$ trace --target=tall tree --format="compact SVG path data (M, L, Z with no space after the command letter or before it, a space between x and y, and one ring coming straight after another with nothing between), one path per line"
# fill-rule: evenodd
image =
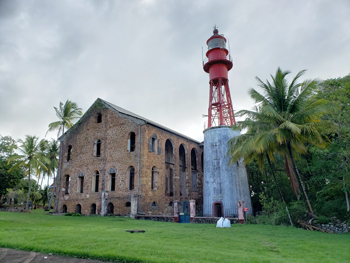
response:
M262 153L266 153L273 157L270 152L284 156L285 160L287 174L291 177L295 175L301 189L310 213L314 216L314 213L307 194L301 177L294 158L299 155L307 152L307 143L321 147L325 147L328 138L324 135L326 127L325 123L320 119L329 109L327 101L323 99L315 100L311 99L313 93L317 87L317 82L314 80L307 80L298 84L298 79L304 74L305 70L299 72L289 84L286 78L290 71L282 71L279 67L276 72L275 76L271 75L272 81L271 83L267 80L265 84L260 78L256 77L259 87L263 89L264 93L262 94L253 88L249 90L250 95L258 105L257 110L253 111L245 110L239 111L235 116L248 116L244 121L240 121L232 128L239 130L248 129L248 132L240 138L233 138L230 142L231 144L229 153L233 162L243 157L252 157ZM252 159L247 158L246 162Z
M66 127L68 129L73 126L75 120L79 118L82 114L82 109L78 107L76 103L69 100L67 100L64 104L60 101L59 107L54 107L57 116L59 120L55 122L53 122L49 124L49 128L47 132L58 130L58 134L57 136L64 133Z
M11 165L9 165L7 160L10 156L14 154L14 151L17 147L16 141L9 136L0 136L0 203L2 202L3 198L7 193L9 189L15 187L19 182L25 175L23 170L18 168L14 169L9 172Z
M35 136L31 136L27 135L25 140L18 140L19 145L18 149L22 154L16 154L8 158L8 163L15 162L13 166L9 171L9 172L19 167L25 167L27 171L28 175L28 193L27 197L26 210L28 209L28 205L30 196L30 186L31 174L32 170L38 167L47 168L43 162L49 162L49 159L43 155L40 151L39 146L39 138Z

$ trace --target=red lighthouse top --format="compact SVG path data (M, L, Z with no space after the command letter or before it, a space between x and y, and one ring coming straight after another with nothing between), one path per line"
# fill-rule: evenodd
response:
M223 35L219 35L218 28L214 27L213 35L207 40L208 51L206 53L207 60L203 67L205 72L209 73L209 81L210 87L208 115L208 128L214 126L228 125L230 126L235 124L235 120L233 111L228 82L228 72L233 66L232 60L226 47L226 39Z
M204 71L210 74L210 79L214 79L220 77L228 78L228 71L232 68L233 64L228 51L226 48L226 39L223 35L219 35L219 30L215 27L213 31L213 35L207 40L208 50L206 53L208 60L203 67Z

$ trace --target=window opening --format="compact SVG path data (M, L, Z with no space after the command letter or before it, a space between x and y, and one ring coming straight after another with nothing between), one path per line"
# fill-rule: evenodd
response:
M155 201L152 203L152 207L158 206L157 205L157 203Z
M125 207L131 207L131 202L126 202L125 205Z
M110 202L109 204L108 202L107 209L107 214L114 214L114 205Z
M102 114L100 113L98 113L97 118L97 123L101 123L102 121Z
M70 145L68 146L67 161L70 161L71 159L72 150L72 146Z
M134 175L135 171L133 167L130 168L129 181L129 190L133 190L134 188Z
M134 152L135 150L135 137L136 137L134 132L132 132L130 133L129 142L129 150L130 152Z
M179 161L180 179L180 196L185 196L186 194L186 152L184 147L182 143L179 148Z
M76 212L75 210L76 213L81 214L81 206L82 205L78 204L76 206Z
M166 139L165 148L165 163L172 164L174 164L173 155L173 148L172 144L169 139L167 141Z
M170 190L169 188L170 192L169 195L172 196L174 195L173 190L173 169L170 169L169 178L169 186Z
M214 208L213 215L216 217L221 217L223 216L222 211L222 204L219 202L215 203L214 204Z
M91 206L91 214L96 214L96 205L94 202Z
M65 190L65 194L69 194L69 182L70 178L69 175L66 175L66 178L65 187L66 185Z
M63 205L62 213L67 213L67 206L65 205Z
M156 152L157 150L157 135L155 134L153 134L151 138L149 140L149 152Z
M169 206L173 206L173 202L172 200L169 204Z
M111 191L115 191L115 180L116 176L115 173L112 173L111 176Z
M84 177L80 177L80 193L83 193Z
M95 171L95 192L98 192L99 188L99 172L97 171Z
M197 170L197 158L195 149L193 148L191 151L191 169L193 170Z
M155 183L156 171L156 167L154 167L152 168L151 181L151 188L153 191L155 187Z
M101 153L101 141L99 138L96 142L96 157L100 157Z

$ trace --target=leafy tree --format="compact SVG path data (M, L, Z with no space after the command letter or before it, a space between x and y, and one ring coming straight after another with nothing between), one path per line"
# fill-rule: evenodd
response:
M18 184L18 183L25 175L23 170L19 168L13 169L9 171L12 167L12 166L8 164L6 159L0 158L0 203L1 203L5 195L7 194L8 190L12 188Z
M28 185L28 193L27 197L26 210L28 209L28 204L30 196L30 192L31 188L30 187L31 173L33 169L37 169L38 167L47 168L43 162L49 162L49 159L43 155L40 151L39 146L39 141L38 143L39 138L35 136L31 136L27 135L25 141L19 140L20 145L18 149L22 154L20 155L16 154L8 158L8 163L15 162L14 166L8 171L10 172L15 169L20 167L24 167L27 171L29 180Z
M298 79L303 75L305 71L300 71L289 84L285 77L291 72L285 71L284 73L279 67L276 72L275 76L271 75L272 81L271 83L267 80L265 84L260 78L256 77L259 87L263 89L264 94L259 93L256 89L250 89L249 93L258 105L255 111L243 110L239 111L235 116L247 116L246 120L237 122L233 129L238 130L248 129L246 134L231 139L229 153L231 156L231 162L235 162L244 156L246 164L258 156L267 155L274 161L274 154L279 154L283 156L285 160L286 171L291 180L292 186L296 191L297 189L293 184L295 175L311 214L314 215L312 207L307 194L300 174L296 164L295 158L307 152L307 148L306 144L310 144L325 148L327 138L324 134L327 126L324 121L320 120L321 116L325 114L329 109L327 101L323 99L315 100L311 99L317 86L316 80L307 80L298 84Z
M69 100L68 100L63 104L61 101L58 108L54 107L54 108L56 112L56 116L58 117L59 121L53 122L49 124L49 127L48 132L56 130L58 130L58 135L56 136L59 136L60 132L64 133L65 128L69 129L69 128L73 126L73 121L79 118L82 114L82 109L78 107L76 103Z
M0 134L0 157L7 157L13 154L15 149L17 148L17 145L15 140L10 136L1 136Z
M11 167L7 162L7 158L12 155L13 155L14 151L17 147L16 141L14 140L9 136L1 136L0 134L0 204L7 193L8 189L12 188L25 176L23 170L18 168L13 170L9 172L9 170Z

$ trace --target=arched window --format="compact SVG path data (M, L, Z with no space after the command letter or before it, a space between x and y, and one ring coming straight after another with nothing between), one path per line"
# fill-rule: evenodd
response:
M170 140L168 139L167 138L165 145L165 163L172 164L174 164L174 160L173 155L174 157L173 150L174 152L173 146Z
M151 206L153 207L157 206L157 203L154 201Z
M81 206L82 205L78 204L77 203L75 213L81 214Z
M128 145L128 151L130 152L134 152L135 150L135 137L136 137L134 132L132 132L129 134Z
M69 193L70 180L70 176L68 175L66 175L65 178L65 194L68 195Z
M173 180L174 162L175 164L174 157L174 145L170 139L167 139L165 145L165 196L173 196Z
M94 192L98 192L99 190L99 171L96 170L94 173L93 188L93 190Z
M102 121L102 115L103 114L99 113L97 115L97 123L101 123Z
M72 156L71 157L72 153L72 147L70 144L68 147L67 157L67 161L70 161Z
M154 167L152 168L151 181L151 189L154 190L155 188L156 179L158 171L157 171L156 167Z
M110 202L109 204L108 202L107 209L107 214L114 214L114 205Z
M181 144L179 148L179 161L180 179L180 196L185 196L187 195L186 186L186 152L185 148L183 144Z
M95 141L95 155L96 157L100 157L101 153L101 140L99 139Z
M135 171L134 167L130 167L129 170L129 190L133 190L134 188Z
M91 206L91 214L96 214L96 205L94 202Z
M152 137L149 138L149 152L157 152L157 139L158 139L156 134L153 134Z
M195 148L194 147L191 151L191 162L192 184L192 191L197 191L198 186L197 185L197 179L198 175L197 166L197 153Z
M68 206L64 205L63 204L62 213L67 213L67 207Z
M125 205L125 207L131 207L131 202L126 202Z
M172 200L169 204L169 206L173 206L173 202Z
M194 147L191 151L191 169L193 170L197 170L197 156L195 148Z

